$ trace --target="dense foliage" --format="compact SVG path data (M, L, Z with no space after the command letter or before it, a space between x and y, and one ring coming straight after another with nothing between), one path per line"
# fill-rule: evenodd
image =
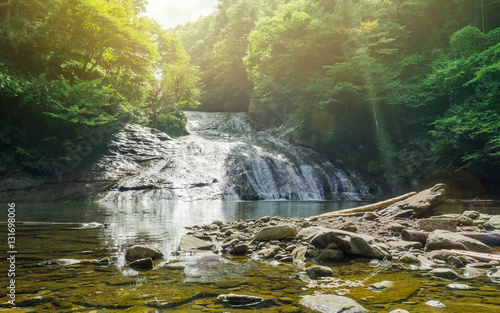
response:
M0 3L0 115L2 119L0 130L0 173L13 172L24 170L39 173L57 172L57 167L79 164L78 160L87 155L92 147L77 143L98 129L103 134L125 122L133 121L164 129L178 135L184 132L185 119L179 108L197 105L199 94L197 70L189 64L189 58L181 44L179 36L164 30L157 24L144 16L146 0L8 0Z
M238 0L232 1L220 0L216 11L211 15L177 29L183 36L183 42L194 63L201 67L206 91L202 107L213 110L247 110L264 122L272 124L291 114L297 126L296 139L329 152L376 174L384 174L395 190L413 177L421 177L442 171L466 170L483 179L497 181L496 173L500 171L500 122L499 81L500 0Z

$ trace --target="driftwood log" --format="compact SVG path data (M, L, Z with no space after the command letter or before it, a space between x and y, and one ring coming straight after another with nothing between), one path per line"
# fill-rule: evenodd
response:
M372 204L354 208L332 212L325 213L317 216L319 218L345 216L382 209L377 213L384 219L391 219L403 217L422 217L432 215L433 209L444 201L449 193L448 187L444 184L438 184L433 187L422 191L418 193L413 192L394 198Z
M347 216L348 215L366 212L373 211L377 209L386 207L406 199L417 194L416 192L411 192L400 196L379 202L371 204L353 208L331 212L326 213L316 216L320 218L329 217Z

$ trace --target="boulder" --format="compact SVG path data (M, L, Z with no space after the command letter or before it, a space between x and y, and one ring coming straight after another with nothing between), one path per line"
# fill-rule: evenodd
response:
M331 295L309 295L304 297L300 302L300 304L312 310L323 313L365 313L369 312L358 303L351 299L343 296Z
M146 258L157 259L161 259L165 256L164 255L161 251L153 247L146 246L142 245L135 245L133 246L128 248L125 255L125 259L129 261L133 261Z
M330 262L339 262L343 260L344 256L341 250L337 249L320 249L316 250L308 250L307 255L310 258L316 260L314 261L323 262L325 261Z
M315 265L315 266L308 267L306 270L306 274L310 277L314 278L319 277L328 277L333 275L333 271L331 268L324 266Z
M297 235L297 230L295 226L291 225L280 225L274 226L264 228L260 230L254 238L253 241L262 241L279 240Z
M477 240L461 235L460 234L442 230L437 230L429 234L426 244L426 250L454 249L461 250L465 250L477 252L487 253L491 253L492 249L488 246Z
M413 217L420 217L431 216L433 209L444 201L449 193L448 187L444 184L438 184L430 188L422 191L413 196L398 202L378 212L383 218L388 218L401 217L407 215L409 211Z
M405 253L398 259L402 262L412 264L419 264L420 262L418 258L417 257L410 253Z
M181 237L181 240L179 245L178 250L209 250L213 248L214 246L212 243L202 240L190 235L185 235Z
M153 267L153 262L152 258L148 257L149 258L144 258L132 261L132 262L128 264L130 268L131 267L133 268L148 269L152 269Z
M247 244L238 244L234 246L231 252L232 255L243 255L247 253L249 249L249 245Z
M391 258L391 255L384 244L376 238L366 235L349 232L341 230L318 227L309 227L301 230L298 236L301 239L312 244L317 247L322 248L326 248L331 243L336 243L341 250L347 253L374 258L385 258L383 257Z
M480 217L480 213L478 211L474 211L470 210L469 211L465 211L461 214L464 216L469 218L473 220L478 219Z
M418 224L421 229L427 232L431 232L437 230L445 230L455 232L458 224L458 220L456 219L444 218L429 218L427 219L422 219L418 221Z

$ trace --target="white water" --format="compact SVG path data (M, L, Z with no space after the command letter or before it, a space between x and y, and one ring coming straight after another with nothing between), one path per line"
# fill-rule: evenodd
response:
M190 134L171 141L151 140L161 158L142 167L135 173L119 180L117 189L107 194L104 200L159 200L166 199L191 201L220 199L231 200L325 200L365 200L373 198L379 191L378 187L369 188L356 172L340 161L330 161L312 150L293 144L272 134L271 130L259 131L249 116L244 113L220 113L186 112L188 120L187 128ZM142 190L126 190L135 186L155 186Z

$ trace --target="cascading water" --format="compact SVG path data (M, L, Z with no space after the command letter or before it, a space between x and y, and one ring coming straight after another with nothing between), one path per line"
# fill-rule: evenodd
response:
M376 185L365 183L358 174L341 161L331 161L311 149L300 146L274 135L271 130L260 130L246 113L220 113L186 112L188 120L187 128L190 134L174 140L163 140L157 132L148 133L148 128L133 126L118 135L123 145L132 145L135 153L143 156L143 160L135 160L139 165L128 164L128 172L117 180L116 188L106 194L103 200L155 200L166 199L191 201L217 199L240 200L367 200L379 196L380 190ZM146 138L149 143L146 148L140 138ZM141 154L141 147L148 152ZM115 149L122 153L124 148Z

